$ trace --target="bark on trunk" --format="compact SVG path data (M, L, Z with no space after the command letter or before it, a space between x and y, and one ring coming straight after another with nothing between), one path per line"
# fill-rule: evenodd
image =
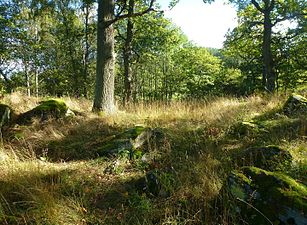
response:
M124 104L128 104L131 100L132 96L132 72L131 67L132 49L133 29L133 23L131 19L132 18L128 18L127 27L127 34L125 42L123 58L124 58L124 69L125 83L124 100ZM129 3L128 14L132 15L134 12L135 1L134 0L130 0Z
M96 77L95 94L93 107L93 111L103 111L108 114L115 113L114 96L114 61L115 63L114 54L114 30L113 25L108 22L113 19L114 15L114 0L99 0L98 5L98 14L97 37L97 54Z
M28 71L28 65L26 61L24 64L25 65L24 69L25 69L24 73L25 71L25 76L26 86L27 96L30 97L31 95L31 90L30 77Z
M263 8L256 0L251 0L251 2L255 7L258 11L262 13L264 17L264 21L263 23L264 27L263 38L262 48L263 70L262 79L264 88L268 91L270 92L274 92L275 88L276 78L276 76L274 68L274 64L271 47L272 37L272 29L273 25L270 17L273 10L275 6L275 0L261 0L264 4Z
M36 97L39 97L39 75L37 67L35 70L35 93Z
M271 45L272 39L271 41L272 31L272 23L270 17L270 15L271 11L266 9L264 12L264 27L263 44L263 48L262 52L263 56L263 65L264 63L263 72L263 83L265 84L265 88L270 92L274 92L275 88L276 79L276 75L274 69L274 63L271 49Z
M85 17L85 40L85 44L83 64L83 79L84 83L83 88L83 93L84 97L87 97L88 93L87 93L88 75L89 54L89 47L90 49L89 40L89 3L85 3L84 9Z

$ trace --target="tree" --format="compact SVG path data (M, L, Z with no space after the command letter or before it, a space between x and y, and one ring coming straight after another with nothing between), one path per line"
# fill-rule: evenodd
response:
M273 58L272 49L272 28L277 24L283 21L293 19L305 13L302 12L304 4L305 5L304 1L300 0L260 0L248 0L242 1L234 0L230 0L230 2L233 2L238 5L239 11L248 7L251 3L262 17L260 21L251 21L251 25L261 25L263 29L262 34L262 51L263 71L262 75L263 85L268 92L274 92L276 85L276 76L275 63Z
M246 93L251 93L257 89L264 89L269 90L268 85L269 81L264 74L264 47L263 32L264 30L263 15L253 4L249 4L247 0L239 9L238 16L238 26L232 31L227 34L227 38L224 44L223 54L227 57L232 59L231 65L226 61L226 67L238 68L242 71L243 79L241 90ZM295 63L294 57L304 61L304 57L296 57L303 52L298 50L296 54L289 54L297 46L302 46L302 42L304 34L303 28L304 26L303 12L300 12L299 6L302 2L294 1L285 8L284 1L282 5L280 2L276 3L274 9L271 14L272 22L270 45L270 52L272 59L275 78L274 79L274 91L288 83L293 87L300 83L300 71L302 67ZM287 29L282 25L278 26L282 21L293 17L292 26ZM262 78L262 85L260 82Z
M114 53L114 30L113 26L114 14L114 0L98 0L98 13L97 36L97 53L96 76L96 81L94 103L93 107L93 111L100 111L102 110L107 113L111 113L115 111L114 98L114 62L115 58Z
M134 25L133 24L132 18L128 18L127 20L126 35L123 54L124 64L125 88L124 103L125 104L131 102L132 88L132 76L131 65L132 49L133 29ZM134 13L135 4L135 0L129 0L128 7L128 14L130 14L130 15Z
M161 12L152 12L152 13L131 19L133 23L133 38L131 42L131 47L129 65L130 69L131 95L133 102L141 100L170 100L172 97L172 93L176 85L176 77L177 75L172 72L174 67L172 58L174 53L185 44L188 42L187 38L180 30L180 29L172 24L170 20L166 19ZM125 51L127 32L127 21L124 20L116 25L117 33L116 38L117 65L117 71L120 76L116 76L115 85L115 92L121 99L125 99L126 92L125 89L125 72L124 68L125 62Z
M84 85L83 86L83 94L86 98L88 96L89 76L90 57L91 49L90 51L91 44L90 39L91 34L90 13L92 10L92 8L94 0L83 0L82 5L82 11L84 15L84 39L83 44L84 42L83 67L83 81Z
M113 24L119 20L130 17L141 16L153 10L153 7L155 0L151 0L148 7L145 10L138 12L122 14L127 6L126 1L123 1L123 4L118 6L119 8L118 12L115 16L115 0L98 0L98 13L97 36L97 53L96 76L96 81L94 98L93 111L103 111L109 114L115 112L114 95L115 60L114 51L114 29Z
M213 91L213 88L215 84L215 80L221 72L221 63L219 59L211 54L206 48L191 46L187 46L180 49L174 55L174 64L177 65L174 72L180 77L179 81L176 85L176 91L180 97L184 98L188 98L201 99L207 94Z
M16 23L17 16L20 12L19 6L16 2L8 1L1 1L0 4L0 79L4 85L5 91L9 92L13 89L13 84L10 78L10 74L14 71L14 67L12 62L14 59L14 55L17 48L16 43L18 42L17 38L21 33L20 29L20 25Z
M255 21L260 19L256 9L251 5L238 13L238 26L231 31L227 33L225 42L222 51L224 66L225 68L234 69L239 69L242 73L241 81L237 81L241 84L237 91L243 94L249 94L253 92L258 89L264 89L261 81L262 75L262 53L261 49L262 43L262 31L258 25L251 26L250 21Z

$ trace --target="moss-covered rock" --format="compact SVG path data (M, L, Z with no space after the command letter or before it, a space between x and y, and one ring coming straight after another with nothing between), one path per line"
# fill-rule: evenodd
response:
M244 167L239 171L233 171L228 178L228 189L234 198L235 211L239 214L238 218L241 218L245 221L244 224L257 225L276 224L278 225L287 224L306 225L307 217L307 187L282 173L278 172L271 172L254 167Z
M146 128L142 126L136 126L136 127L128 129L123 132L119 134L106 139L101 142L96 143L89 148L97 149L97 155L105 157L119 157L117 156L127 157L131 159L136 158L142 156L144 152L148 151L149 143L152 143L150 146L154 145L153 143L157 143L163 137L163 133L157 129Z
M264 133L267 132L265 128L266 127L264 127L256 122L252 120L250 121L244 121L237 124L236 125L234 128L232 133L235 135L241 136L250 135L256 135L260 133Z
M286 150L279 148L281 147L275 146L263 146L261 147L253 147L245 150L238 154L237 159L238 164L241 166L253 166L270 171L284 170L288 170L291 166L292 162L292 157L290 153Z
M140 143L140 145L136 146L134 144L135 139L136 139L141 135L145 135L142 133L147 133L147 130L142 126L136 126L136 127L128 129L121 133L117 135L115 135L101 142L95 143L95 146L90 146L92 147L96 149L97 149L97 154L100 156L111 157L115 157L119 156L133 158L133 155L137 147L139 149L144 142Z
M8 125L13 121L16 116L14 112L10 106L4 104L0 104L0 128L6 125Z
M47 120L49 118L63 118L63 117L72 115L72 111L68 108L64 101L57 99L49 99L51 100L42 101L38 106L31 110L22 114L18 117L17 122L19 124L26 124L31 123L31 122L33 118L37 118L43 121L43 120Z
M288 99L284 105L283 108L284 113L288 116L294 116L298 114L300 114L307 115L307 99L300 95L294 94L292 94Z

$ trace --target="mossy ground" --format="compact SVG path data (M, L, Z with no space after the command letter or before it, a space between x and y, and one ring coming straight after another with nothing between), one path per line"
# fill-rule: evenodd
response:
M269 97L252 97L239 99L231 98L214 98L209 101L189 103L179 102L166 105L159 103L139 105L109 117L90 113L90 103L69 100L73 105L72 109L84 112L76 117L62 120L51 119L43 123L36 121L28 126L15 126L3 135L0 151L6 158L0 162L0 223L5 224L179 224L235 224L236 219L227 206L230 199L229 195L221 193L221 189L229 172L239 167L233 162L233 155L251 146L270 145L277 145L290 150L295 162L293 169L286 172L298 182L303 183L307 181L304 170L306 168L306 119L299 117L290 119L282 117L283 121L275 124L268 121L280 120L278 113L286 97L275 96ZM97 152L101 144L120 136L123 131L138 126L139 123L144 127L159 128L166 134L162 144L150 146L149 161L144 161L140 158L136 159L98 157ZM157 171L161 183L167 194L155 197L140 191L139 181L148 171ZM243 121L252 120L269 123L265 127L269 132L248 133L243 135L234 133L236 126ZM18 102L5 96L7 102ZM11 104L13 108L19 108L18 104ZM28 101L29 104L36 105L32 102ZM19 112L25 110L20 107ZM135 136L140 132L135 131Z

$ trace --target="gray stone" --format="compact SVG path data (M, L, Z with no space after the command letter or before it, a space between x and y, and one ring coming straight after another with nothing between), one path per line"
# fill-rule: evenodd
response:
M272 171L281 170L285 170L289 169L292 165L292 157L289 151L279 148L281 147L275 146L264 146L260 147L253 147L245 150L238 154L237 159L239 166L254 166L265 170Z
M158 137L156 129L146 128L141 126L137 126L129 129L115 136L103 143L96 143L96 145L102 145L98 149L97 155L107 157L125 157L130 159L141 158L144 154L144 153L149 151L149 147L151 142L156 142Z
M300 114L307 115L307 99L304 97L300 95L294 94L292 94L288 99L284 105L283 108L283 112L288 116L294 116L298 114Z
M287 224L306 225L307 217L307 189L305 185L297 182L293 179L279 172L271 172L254 167L244 167L239 171L233 171L228 177L227 181L229 191L234 198L233 204L234 208L238 215L238 218L242 218L247 224L253 225L280 224L278 225Z

